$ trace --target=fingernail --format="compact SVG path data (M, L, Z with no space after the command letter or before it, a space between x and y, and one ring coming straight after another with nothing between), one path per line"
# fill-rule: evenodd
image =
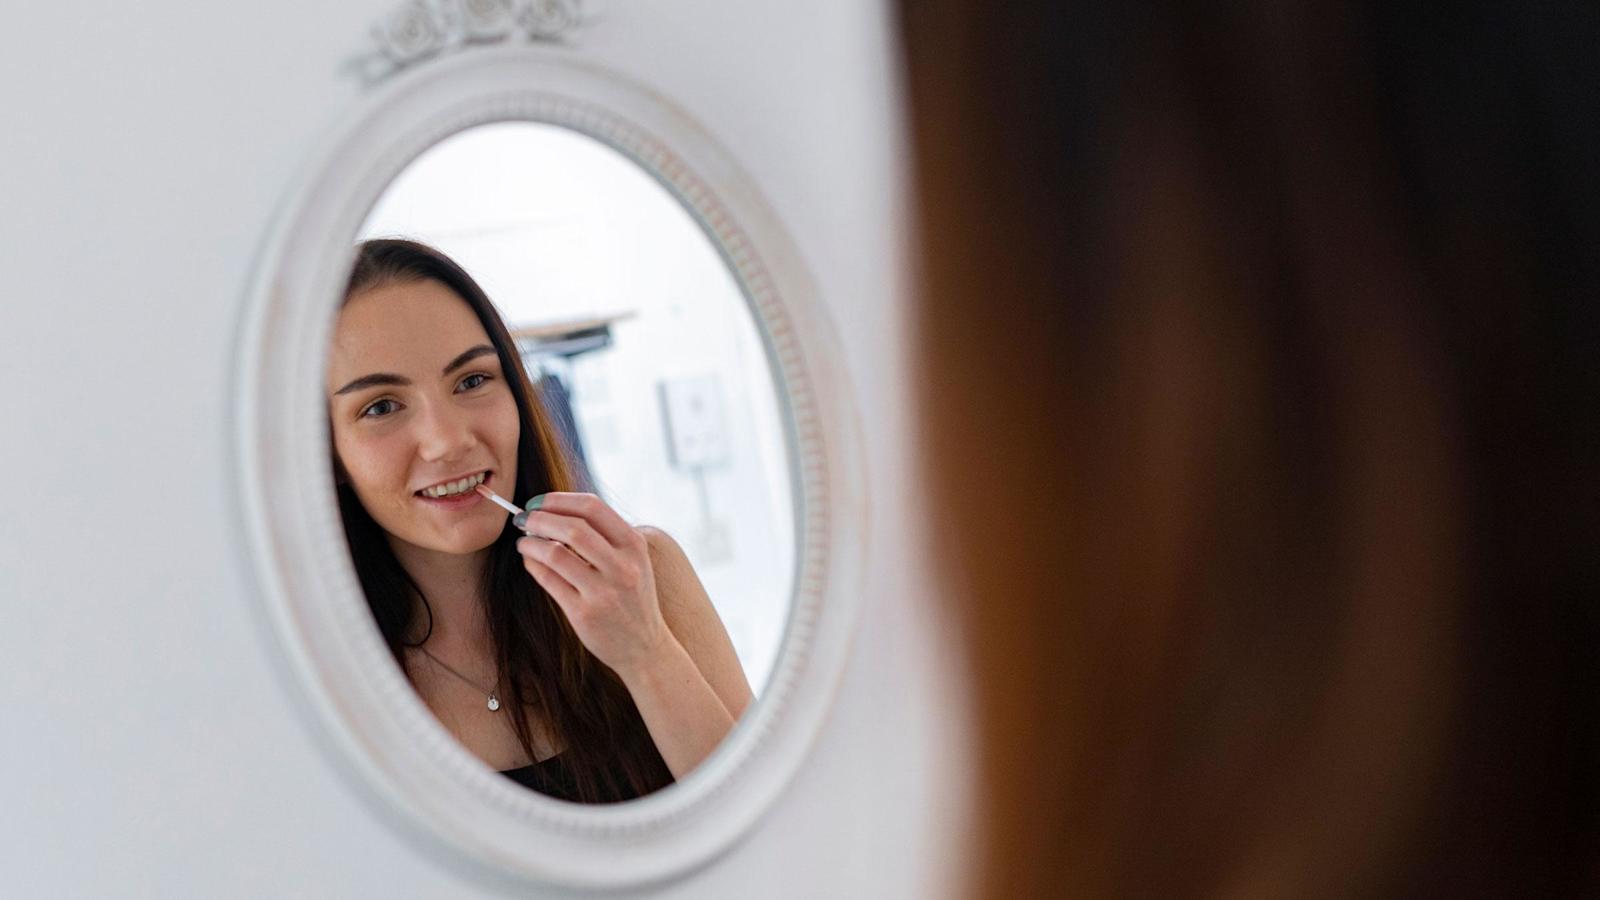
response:
M512 522L515 527L520 530L525 530L528 515L526 511L518 514L513 518Z
M547 494L539 494L528 500L525 505L526 511L535 511L541 508Z

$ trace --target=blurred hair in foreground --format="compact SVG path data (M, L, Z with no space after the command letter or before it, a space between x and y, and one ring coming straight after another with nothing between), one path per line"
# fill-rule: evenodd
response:
M918 186L921 286L917 316L925 483L942 511L933 548L962 622L979 704L981 838L972 888L984 896L1550 896L1600 893L1596 797L1600 580L1600 8L1591 3L1323 4L1289 1L1098 4L909 0L901 5Z

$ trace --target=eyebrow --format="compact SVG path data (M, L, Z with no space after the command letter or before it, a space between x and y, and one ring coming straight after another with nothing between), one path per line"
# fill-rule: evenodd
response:
M413 384L409 378L392 373L373 373L353 380L335 392L336 396L376 386L407 386ZM441 377L449 374L475 359L485 355L496 354L495 348L489 345L477 345L459 354L444 367L441 373Z

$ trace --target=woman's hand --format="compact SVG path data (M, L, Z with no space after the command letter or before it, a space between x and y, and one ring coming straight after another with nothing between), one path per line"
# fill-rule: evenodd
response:
M658 529L633 529L595 495L577 493L543 494L537 509L519 515L514 524L531 534L517 542L527 570L555 599L585 647L620 676L640 714L654 744L675 778L681 779L705 760L732 729L738 713L747 707L752 697L731 641L681 547Z
M580 640L595 656L625 678L670 651L675 641L662 616L646 539L600 499L592 494L554 492L543 495L539 508L520 514L513 523L530 535L516 542L528 572L557 601Z

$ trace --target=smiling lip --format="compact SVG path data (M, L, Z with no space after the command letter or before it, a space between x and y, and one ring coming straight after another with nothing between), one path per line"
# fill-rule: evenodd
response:
M437 498L426 496L419 492L414 492L414 498L428 504L451 509L462 508L472 505L484 499L474 490L468 490L458 494ZM492 470L475 470L466 474L427 486L432 488L438 484L448 483L475 475L479 472L485 472L485 477L482 484L489 485L492 481L494 474Z

